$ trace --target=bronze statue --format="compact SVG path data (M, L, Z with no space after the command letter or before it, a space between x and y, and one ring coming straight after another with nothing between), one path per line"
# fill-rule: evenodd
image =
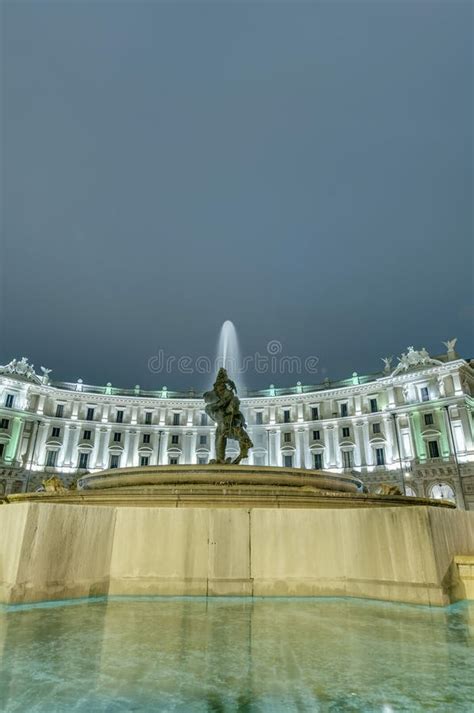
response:
M240 410L240 401L236 395L237 391L235 384L228 376L227 371L220 367L212 391L204 392L204 400L206 404L205 410L209 417L217 423L215 444L216 458L210 463L229 463L238 464L242 459L247 457L249 449L254 445L246 431L246 425L244 417ZM226 444L228 438L239 441L240 453L233 461L225 456Z

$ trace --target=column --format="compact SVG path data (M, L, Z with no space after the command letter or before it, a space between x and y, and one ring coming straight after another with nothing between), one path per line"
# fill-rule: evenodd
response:
M363 432L363 439L365 451L366 461L367 466L373 466L374 462L374 455L373 450L370 444L369 427L368 420L364 420L362 428Z
M416 457L424 461L427 458L426 453L426 448L425 444L421 435L420 422L420 416L418 412L411 412L409 415L409 421L415 447L416 453Z
M70 434L71 424L67 422L64 427L64 436L62 445L60 449L59 456L57 460L57 467L66 467L70 465L68 457L68 450Z
M42 421L40 425L37 439L36 454L34 461L35 464L40 467L44 467L45 463L46 449L46 442L49 425L49 421Z
M124 465L131 467L132 466L138 465L138 452L136 443L138 434L136 430L127 430L125 434L124 451ZM136 413L135 415L135 423L136 421Z
M191 437L190 450L190 455L189 460L188 462L193 464L197 463L196 447L197 441L197 431L193 430L192 433Z
M334 446L334 450L336 465L337 468L343 468L342 456L341 451L339 445L339 430L337 426L332 429L332 435Z
M81 428L75 425L70 426L69 442L64 461L64 466L68 467L77 468L78 466L78 445L80 436Z
M274 430L269 430L269 465L276 466L281 465L281 454L280 450L277 445L278 431Z
M396 404L395 395L395 391L393 386L389 386L387 389L388 403L388 407L391 408L395 408Z
M100 433L101 429L98 425L94 425L94 433L93 450L91 456L90 469L92 470L100 467L99 461L100 455Z
M458 406L460 421L463 427L464 439L467 452L472 452L474 450L473 433L473 421L472 421L465 405Z
M184 435L183 454L184 464L188 464L192 463L192 443L193 431L186 431Z
M96 467L103 469L108 468L108 446L110 430L110 427L100 427L99 436L98 454L97 459Z
M446 427L449 434L449 440L454 460L456 465L454 479L456 486L456 500L458 505L461 509L465 510L464 490L463 489L457 453L458 454L456 443L454 442L455 434L451 432L450 423L450 414L446 408L445 416L446 422Z
M39 421L31 421L31 430L29 436L27 451L25 457L25 468L30 468L30 464L33 465L33 451L35 443L35 439L39 425Z
M167 463L166 453L167 439L167 431L163 430L158 431L158 465L166 465ZM164 413L164 410L161 412Z
M461 382L460 375L458 372L451 374L452 377L454 389L454 394L457 396L463 395L463 390Z
M159 435L157 431L153 431L151 437L151 441L152 453L150 459L150 465L157 465L159 462L159 439L160 441Z
M324 467L327 468L333 468L337 467L337 462L336 458L334 437L333 435L334 429L334 425L324 424L323 428L325 448L324 457L325 462Z
M354 435L356 447L355 446L354 461L354 465L357 467L365 467L365 452L363 438L363 421L359 421L354 424Z
M37 414L42 415L43 415L44 411L44 406L46 397L44 394L39 396L37 406Z
M298 468L305 468L304 449L304 428L300 428L295 431L295 435L296 461L295 466Z
M23 429L24 424L21 418L17 416L15 416L12 421L11 433L9 442L6 449L5 460L10 463L14 463L17 457L18 450L21 440L21 436Z
M440 446L441 454L443 458L448 458L450 455L450 450L449 439L446 426L445 415L444 409L440 407L435 408L436 416L436 424L440 431Z
M310 428L306 427L301 430L301 437L302 459L302 467L308 469L312 469L312 455L309 449L309 429Z
M399 467L398 451L397 444L396 435L394 431L393 425L393 419L390 417L386 417L383 419L384 423L384 428L386 436L386 460L387 464L395 464Z

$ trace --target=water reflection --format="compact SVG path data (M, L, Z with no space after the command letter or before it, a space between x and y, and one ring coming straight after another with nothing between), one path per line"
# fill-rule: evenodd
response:
M470 710L474 694L471 682L473 666L474 603L464 603L444 610L352 600L284 599L170 599L123 599L40 608L8 608L0 612L0 711L27 711L42 713L60 711L177 711L213 713L268 711L365 711Z

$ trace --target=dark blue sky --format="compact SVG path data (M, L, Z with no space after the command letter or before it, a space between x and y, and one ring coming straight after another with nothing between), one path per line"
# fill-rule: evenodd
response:
M2 326L0 362L24 355L54 369L53 378L132 386L179 388L204 385L202 375L150 374L147 361L162 348L166 354L213 355L220 325L227 318L236 323L244 353L265 352L268 340L280 340L285 354L319 356L321 374L299 377L308 383L380 369L385 354L398 354L411 344L439 354L442 340L458 335L458 351L473 357L472 158L472 6L471 2L217 2L2 2L2 117L3 121ZM248 375L249 385L293 384L295 376Z

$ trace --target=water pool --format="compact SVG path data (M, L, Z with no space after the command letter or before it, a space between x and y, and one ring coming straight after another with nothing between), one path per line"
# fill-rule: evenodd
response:
M95 713L176 711L191 713L319 711L329 712L474 711L474 601L439 609L347 599L277 599L123 598L0 608L0 711L7 712L49 713L66 712Z

